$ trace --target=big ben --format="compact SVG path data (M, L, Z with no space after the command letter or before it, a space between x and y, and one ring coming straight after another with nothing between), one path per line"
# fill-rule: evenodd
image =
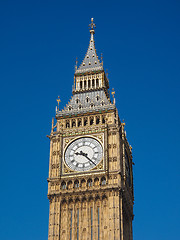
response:
M48 240L133 240L132 228L134 195L133 190L132 148L127 141L124 122L121 122L116 106L113 92L113 102L110 98L109 87L109 81L103 67L103 62L99 60L96 52L94 39L95 29L95 25L93 19L91 19L90 30L90 42L84 59L80 65L76 67L74 75L74 85L71 99L62 111L58 106L55 117L56 121L52 121L52 128L49 136L50 142L49 174L48 181L48 196L50 205L49 212L49 227Z

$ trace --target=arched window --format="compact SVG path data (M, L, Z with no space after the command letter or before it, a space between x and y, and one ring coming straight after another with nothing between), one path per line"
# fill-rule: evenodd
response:
M62 182L61 187L61 189L65 190L66 188L66 183L64 182Z
M98 117L96 117L96 124L99 124L100 122L100 118Z
M96 87L99 87L99 79L96 79Z
M82 81L80 81L80 89L82 89Z
M87 118L85 118L84 121L84 126L86 126L88 122Z
M77 188L79 188L79 181L77 179L74 183L74 187Z
M99 184L99 179L97 178L95 178L94 182L95 186L98 186Z
M72 120L72 127L76 127L76 121L74 120Z
M81 182L81 186L84 187L86 187L86 182L84 178Z
M106 185L106 178L104 176L101 180L101 185Z
M72 181L69 181L68 184L68 189L72 189L73 185L72 186Z
M84 87L86 90L86 79L84 82Z
M76 99L76 103L78 104L80 102L79 99Z
M70 125L69 121L66 121L66 128L69 128L70 126Z
M93 125L94 119L92 117L90 120L90 125Z
M90 82L90 80L88 80L88 88L90 88L91 87Z
M92 179L89 179L88 182L88 187L92 187Z
M86 100L87 104L89 102L89 98L87 96Z
M94 88L95 84L95 82L93 78L92 80L92 88Z
M79 128L82 124L82 123L81 119L78 119L78 126Z
M102 123L105 124L105 117L103 115L102 119Z

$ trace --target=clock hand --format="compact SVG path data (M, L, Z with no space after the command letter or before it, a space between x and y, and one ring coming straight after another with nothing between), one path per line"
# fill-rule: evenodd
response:
M92 163L96 166L96 164L87 156L88 154L81 151L79 152L81 153L76 152L75 154L77 155L81 155L85 157Z
M86 153L82 156L84 156L92 163L96 166L96 165L87 155L87 153Z
M81 154L77 152L74 154L79 155Z
M83 157L85 153L82 152L82 151L74 153L77 155L82 155Z

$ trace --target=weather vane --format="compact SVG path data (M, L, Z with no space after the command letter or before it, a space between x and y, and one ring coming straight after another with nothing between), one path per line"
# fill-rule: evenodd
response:
M59 95L57 100L56 100L58 104L58 112L59 110L59 104L61 101Z
M94 20L95 19L91 18L91 24L89 24L90 29L93 30L94 30L95 27L96 29L96 25L94 24Z

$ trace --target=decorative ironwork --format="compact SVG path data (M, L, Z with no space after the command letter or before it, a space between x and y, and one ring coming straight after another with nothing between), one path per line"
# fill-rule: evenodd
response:
M91 23L89 24L90 30L93 30L93 32L95 27L96 29L96 26L94 22L94 20L95 19L91 18Z

